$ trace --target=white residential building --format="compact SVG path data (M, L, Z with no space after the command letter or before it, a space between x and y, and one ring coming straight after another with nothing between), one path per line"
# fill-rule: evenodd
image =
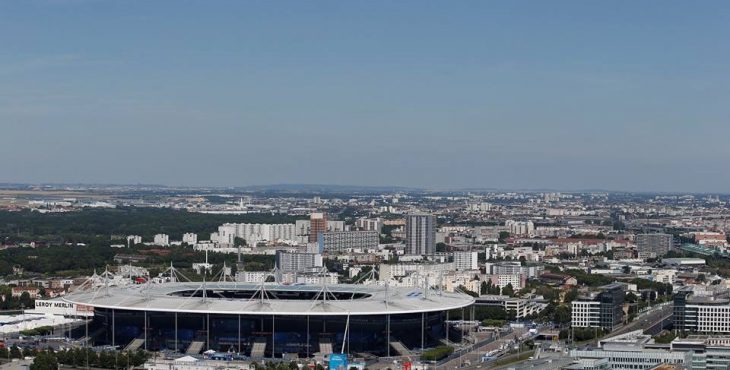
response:
M138 235L130 235L128 236L127 237L127 241L128 245L137 244L141 244L142 242L142 237Z
M169 236L166 234L157 234L154 236L153 243L155 245L164 246L168 246L170 245L169 240Z
M345 252L349 250L370 250L377 249L379 242L379 237L377 231L342 231L338 232L323 232L319 241L319 247L321 252Z
M457 288L462 287L466 288L470 291L475 293L479 292L481 282L474 279L474 275L469 273L456 273L447 275L443 277L445 284L444 288L447 292L451 292L456 291Z
M454 269L458 271L467 270L478 270L478 252L474 251L454 251L453 254L453 259Z
M534 223L531 221L522 221L506 220L505 225L509 230L510 235L526 236L530 236L534 235L535 229Z
M356 221L355 226L359 229L365 231L376 231L380 233L382 226L382 219L378 218L372 219L365 218L361 218Z
M322 255L317 253L293 253L281 250L276 252L276 267L281 272L295 272L309 270L313 268L321 268L323 265Z
M236 281L250 283L260 283L266 281L268 277L274 277L271 273L267 271L240 271L236 273Z
M183 236L182 241L183 243L187 243L189 245L193 245L197 244L198 238L197 234L195 233L185 233Z
M405 264L399 263L397 264L380 264L379 273L379 280L385 281L415 273L421 275L432 275L445 274L454 270L453 263L432 264L424 263L417 263Z
M321 274L297 274L296 278L296 282L300 284L315 285L321 285L325 284L330 285L339 283L339 274L332 272L331 273Z
M309 240L309 236L311 229L311 219L307 220L296 220L295 225L295 240L301 243L307 243ZM348 231L349 227L345 226L344 221L330 220L326 220L327 226L325 232L331 232Z
M516 291L520 289L524 288L526 280L525 276L520 274L494 274L486 277L491 281L492 285L497 286L502 289L509 285Z
M485 265L487 275L488 274L521 274L528 278L534 278L540 276L544 270L544 266L540 265L530 266L522 266L520 262L516 261L505 261L507 262L487 263Z
M295 224L234 224L229 223L219 226L217 232L211 235L211 240L215 241L221 244L233 245L236 238L242 238L250 245L263 241L277 241L281 240L288 241L294 241L297 239L296 234L296 228Z

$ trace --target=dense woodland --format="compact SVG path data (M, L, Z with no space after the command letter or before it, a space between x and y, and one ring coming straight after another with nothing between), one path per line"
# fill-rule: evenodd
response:
M100 273L107 266L117 265L113 257L118 254L138 254L146 257L146 261L134 264L149 268L153 276L169 267L171 261L179 269L192 279L197 280L203 278L194 276L191 267L192 263L205 261L205 252L195 251L188 247L181 246L163 247L135 246L128 248L111 248L107 245L67 246L55 246L31 248L12 248L0 251L0 275L12 275L14 266L21 267L25 275L56 276L68 276L89 275L95 270ZM274 268L274 255L244 255L245 271L266 271ZM237 258L235 254L208 253L208 261L215 266L214 271L218 271L225 261L229 267L234 267Z
M0 251L0 275L11 275L14 266L21 267L26 275L65 276L81 275L103 270L106 266L116 264L113 257L117 254L140 254L147 257L141 265L149 268L153 274L166 268L172 260L178 268L188 269L185 274L195 279L189 268L193 262L205 261L205 253L193 251L190 247L175 246L164 248L139 245L128 248L109 248L110 244L117 243L125 244L126 235L141 235L148 241L156 233L166 233L179 241L184 232L196 232L203 238L208 239L210 233L216 231L218 226L226 222L291 223L297 219L291 216L275 214L221 215L200 214L177 210L146 208L122 208L117 209L90 209L76 212L45 214L30 211L14 212L0 212L0 241L6 245L21 243L36 242L37 248L10 248ZM256 256L246 255L244 268L249 271L260 271L273 269L274 256ZM236 262L236 256L209 253L209 260L218 270L225 260L230 267Z
M60 244L71 242L94 243L103 242L108 245L109 240L130 235L139 235L149 241L157 233L167 233L172 239L180 240L185 232L196 232L203 239L208 239L211 232L216 231L218 226L226 222L245 223L294 223L296 219L305 217L298 217L281 214L260 213L256 214L230 215L204 214L164 208L146 208L127 207L111 209L85 209L77 212L49 213L44 214L27 210L18 212L0 211L0 240L4 244L36 241Z

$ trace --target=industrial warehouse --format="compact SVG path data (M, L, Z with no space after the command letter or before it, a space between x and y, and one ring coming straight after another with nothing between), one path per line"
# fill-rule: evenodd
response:
M66 303L93 308L93 318L85 328L78 328L96 345L109 345L127 349L166 350L195 354L205 351L217 351L257 358L291 356L310 357L316 354L345 353L381 356L397 355L408 350L435 347L444 340L459 341L458 333L447 331L448 310L470 307L475 301L471 296L420 288L397 288L375 285L284 285L276 283L244 284L237 282L222 281L213 283L197 282L174 282L120 286L101 285L89 290L79 290L62 298Z

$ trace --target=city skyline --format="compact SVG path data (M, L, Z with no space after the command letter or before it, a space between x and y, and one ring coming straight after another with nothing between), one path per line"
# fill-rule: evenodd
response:
M103 1L34 1L0 3L0 97L1 146L0 183L59 183L150 184L223 187L274 184L319 184L416 187L430 189L539 189L725 193L730 174L722 170L730 151L723 141L728 135L728 49L721 37L730 31L730 5L723 2L611 2L492 3L378 2L358 3L318 2L223 2L205 6L191 2L119 3Z
M5 369L286 370L494 370L727 369L730 363L730 176L727 168L730 107L730 2L717 0L512 1L170 0L0 0L0 362Z

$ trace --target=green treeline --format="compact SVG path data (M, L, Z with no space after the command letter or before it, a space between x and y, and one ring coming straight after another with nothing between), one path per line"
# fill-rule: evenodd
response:
M108 247L113 243L124 244L126 235L140 235L149 242L156 233L167 233L173 240L180 240L184 232L197 232L201 239L208 239L210 233L216 231L218 226L226 222L249 223L294 223L297 217L277 214L220 215L193 213L180 210L130 207L113 209L88 209L76 212L43 214L38 212L26 211L16 212L0 211L0 244L11 244L35 241L42 246L35 248L11 248L0 251L0 275L10 275L14 266L22 267L26 273L45 274L52 272L57 276L68 276L91 273L95 269L102 269L107 265L114 265L113 257L117 254L143 254L148 259L140 265L164 270L172 260L178 267L205 260L205 252L196 252L188 247L166 247L167 254L156 254L149 251L154 248L141 245L120 249ZM273 268L273 256L245 256L245 268L249 271L261 271ZM221 266L225 260L230 266L236 261L236 256L209 253L209 262Z
M438 347L424 351L421 356L421 359L425 361L437 361L442 359L450 355L454 352L454 348L450 346L438 346Z
M117 264L114 260L114 256L118 254L133 254L145 256L146 261L134 264L149 268L153 276L169 267L170 262L187 274L191 273L190 268L193 262L203 262L205 258L205 252L195 251L190 247L179 246L163 247L135 246L128 248L112 248L107 245L69 246L58 246L31 248L13 248L0 251L0 275L10 275L14 266L22 267L26 274L31 273L38 275L63 276L74 276L91 274L95 268L99 273L104 270L105 266L112 266ZM274 268L274 255L244 255L245 271L266 271ZM208 258L209 262L215 265L214 271L217 272L225 261L229 267L233 267L237 259L236 254L209 253ZM188 275L192 280L193 276ZM155 253L161 251L165 253Z
M34 362L30 365L30 370L57 370L59 364L80 368L85 367L91 367L120 370L140 366L149 358L149 354L141 350L134 352L127 352L107 351L97 352L89 348L73 348L75 349L61 350L55 352L50 349L46 350L26 349L21 351L23 356L35 356ZM9 354L11 358L20 358L21 350L16 347L12 347ZM4 350L6 358L8 357L7 349L3 349L0 352L1 357Z
M18 212L0 211L0 240L5 244L17 242L42 241L59 244L69 242L94 243L98 238L108 243L111 236L139 235L149 241L157 233L165 233L175 240L180 240L183 234L189 232L197 233L204 239L208 239L210 233L216 231L218 226L224 223L294 223L298 217L281 214L272 214L268 213L233 215L204 214L164 208L146 208L127 207L112 209L85 209L77 212L51 213L44 214L27 210Z

